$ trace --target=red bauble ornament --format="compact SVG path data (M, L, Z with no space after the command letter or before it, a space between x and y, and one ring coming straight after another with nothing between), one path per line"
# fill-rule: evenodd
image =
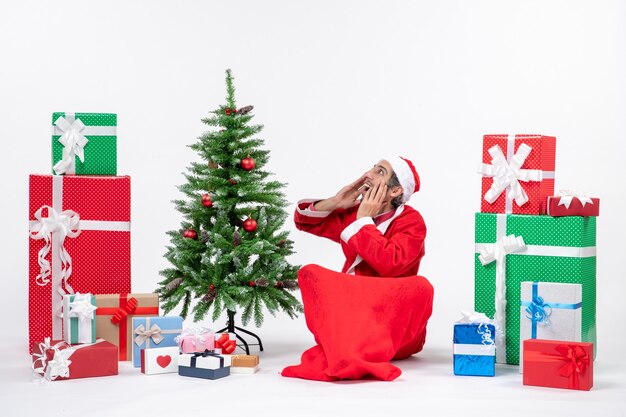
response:
M209 289L212 290L215 288L213 284L210 284Z
M251 287L255 287L255 285L256 285L254 281L250 280L252 281L249 281L248 285Z
M229 182L233 185L236 185L237 183L237 181L233 179L229 179L228 182Z
M241 160L240 164L241 168L247 171L250 171L254 169L255 167L255 160L249 156Z
M206 207L212 207L213 203L209 194L204 194L202 197L202 204Z
M276 288L282 288L283 286L283 282L281 281L277 281L275 285Z
M191 239L197 239L197 234L195 230L191 229L187 229L183 234L183 237Z
M244 221L243 224L243 229L248 232L254 232L257 228L257 222L253 219L249 217L249 218Z
M225 110L225 114L229 116L231 115L231 110L230 108L226 108Z
M237 108L233 108L232 111L235 115L237 112Z

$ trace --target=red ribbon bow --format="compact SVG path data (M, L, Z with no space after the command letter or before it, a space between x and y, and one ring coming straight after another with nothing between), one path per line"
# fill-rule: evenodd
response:
M236 346L236 344L235 340L230 340L229 338L229 334L225 333L224 332L215 342L215 347L216 349L220 348L222 349L222 353L226 354L230 354L231 353L235 350Z
M561 355L560 359L567 362L559 369L559 375L570 378L570 382L576 390L579 388L579 377L585 370L588 365L590 360L588 355L581 346L573 345L566 345L559 345L554 349Z
M136 298L132 297L127 300L127 301L125 306L120 308L113 314L111 318L111 322L116 325L125 320L128 315L133 313L137 306L138 302Z

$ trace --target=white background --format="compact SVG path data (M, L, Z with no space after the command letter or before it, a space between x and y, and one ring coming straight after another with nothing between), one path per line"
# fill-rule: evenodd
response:
M626 289L623 261L626 252L624 135L626 131L626 3L619 1L257 1L60 1L3 1L0 23L0 134L2 149L0 193L3 205L0 274L3 280L0 392L1 407L25 415L107 415L135 412L159 415L217 410L258 415L388 413L486 415L506 409L509 415L536 412L553 415L626 415L623 311ZM184 182L181 173L196 156L188 147L206 128L199 120L225 100L224 69L233 68L239 107L251 103L271 157L268 168L285 183L288 200L329 196L388 153L411 157L422 176L422 191L410 201L423 215L428 225L427 252L420 270L435 286L435 304L425 351L399 365L405 373L395 382L319 383L278 377L280 368L298 362L300 353L313 343L303 320L268 316L259 332L265 343L262 374L212 382L167 375L147 378L123 363L120 377L35 385L30 379L27 351L27 258L28 174L50 172L50 121L52 111L109 112L118 113L118 173L132 175L132 271L134 292L154 291L164 262L165 231L178 228L181 218L169 201L180 196L175 186ZM451 331L460 310L473 307L474 213L479 209L481 140L484 133L543 133L557 136L556 187L581 189L602 200L597 232L598 355L594 390L589 393L524 387L515 367L498 367L497 378L463 378L451 376ZM296 264L316 263L339 270L343 261L338 246L295 231L288 222L297 252L290 260Z

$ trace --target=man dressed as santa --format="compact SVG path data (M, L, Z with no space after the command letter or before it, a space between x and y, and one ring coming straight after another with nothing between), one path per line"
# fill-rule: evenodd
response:
M295 211L295 224L298 229L329 239L340 244L346 258L341 274L315 265L307 265L300 270L299 275L307 325L315 337L317 346L305 351L300 365L284 368L282 376L331 381L345 379L375 378L392 381L402 372L388 361L405 358L421 350L425 340L427 321L432 311L433 290L426 278L417 275L421 259L424 255L425 223L418 211L405 204L420 187L420 178L413 164L407 159L395 156L380 160L357 180L341 189L335 196L322 200L300 200Z

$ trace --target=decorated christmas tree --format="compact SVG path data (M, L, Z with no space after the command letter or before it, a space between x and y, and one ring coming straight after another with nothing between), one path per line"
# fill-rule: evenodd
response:
M302 311L301 303L290 293L297 288L297 272L299 267L288 264L286 257L293 253L293 243L288 237L288 231L280 231L287 216L285 209L287 203L282 192L285 183L267 180L271 173L264 170L270 153L262 148L264 141L256 137L263 129L262 125L251 124L253 106L236 108L232 71L226 70L226 104L211 112L210 116L201 121L212 128L190 147L200 155L202 162L192 162L185 175L187 181L178 188L187 198L175 201L176 208L183 216L180 230L167 232L171 239L165 255L172 266L160 272L164 279L157 290L162 300L162 306L166 313L182 303L181 315L186 318L192 311L194 322L203 319L212 309L212 320L216 321L224 310L228 312L230 321L238 311L245 326L253 317L256 326L262 325L264 306L272 315L281 310L292 318Z

